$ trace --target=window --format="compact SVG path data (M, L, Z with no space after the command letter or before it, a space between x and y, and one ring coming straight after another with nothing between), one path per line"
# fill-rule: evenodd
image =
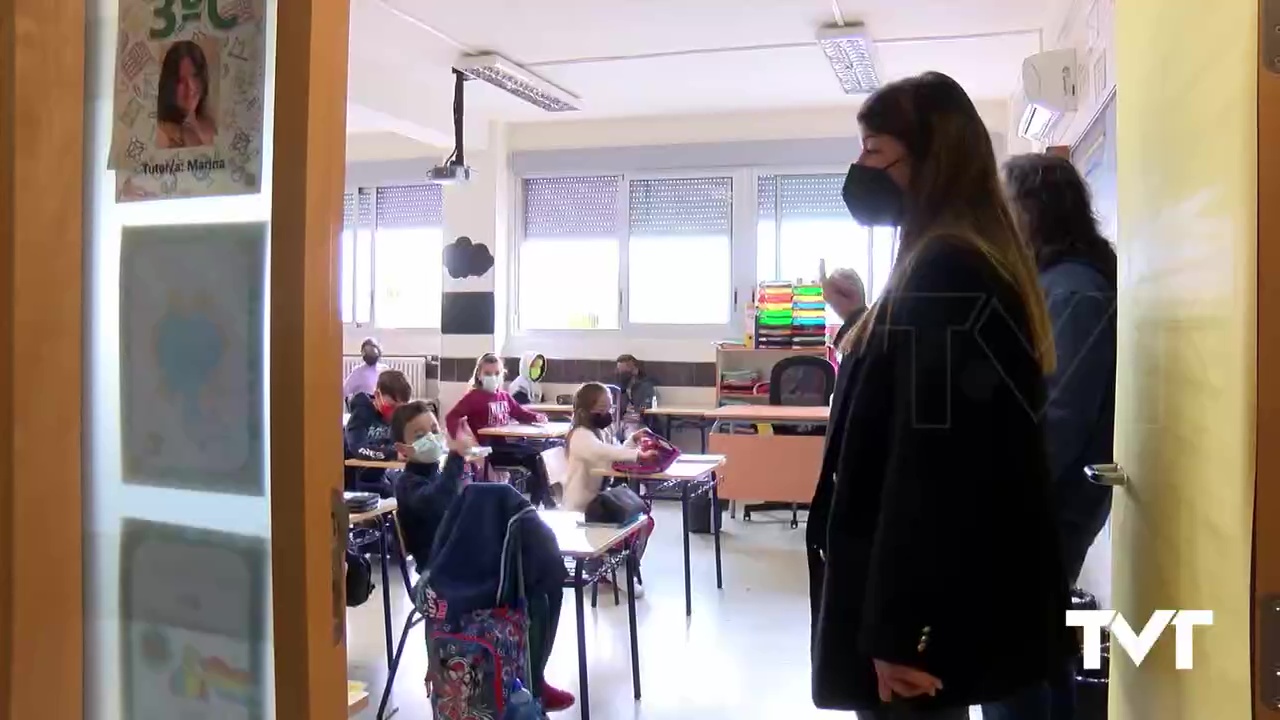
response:
M442 288L443 206L441 186L424 184L360 189L344 196L344 219L341 243L341 318L343 323L371 324L381 328L439 328Z
M442 215L442 191L439 185L379 187L376 191L376 221L374 275L375 324L382 328L416 328L439 327L441 310L443 238Z
M861 227L851 218L841 196L845 173L795 173L761 172L746 167L726 170L571 176L524 177L520 181L521 220L514 252L514 326L521 331L621 330L642 337L720 339L737 336L758 281L815 281L823 260L829 270L848 267L860 274L871 301L883 292L896 257L896 229ZM828 321L837 325L841 319L829 314Z
M586 177L534 178L523 180L524 237L518 248L518 327L528 330L618 329L620 325L619 299L620 225L618 206L622 178L618 176L590 176Z
M884 289L896 252L896 234L894 228L867 228L859 225L850 217L842 198L843 174L810 174L806 175L761 175L757 187L758 220L757 231L757 280L811 280L817 277L820 261L825 260L827 269L850 268L860 274L868 293L868 301L874 301ZM829 323L840 323L839 318L828 312Z
M629 184L628 291L628 320L636 324L703 325L723 325L729 322L731 311L731 237L733 181L728 177L672 178L631 180Z

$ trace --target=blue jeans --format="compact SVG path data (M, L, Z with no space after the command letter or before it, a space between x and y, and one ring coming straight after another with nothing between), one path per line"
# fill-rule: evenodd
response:
M1052 716L1051 708L1052 704L1049 682L1040 682L1002 701L984 704L982 708L983 720L1049 720Z

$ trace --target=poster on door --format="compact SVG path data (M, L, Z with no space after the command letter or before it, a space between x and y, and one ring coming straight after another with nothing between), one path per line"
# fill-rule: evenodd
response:
M267 716L267 542L264 538L126 518L121 534L121 580L123 695L125 717L140 720L259 720Z
M266 54L265 39L265 0L119 0L119 21L114 77L113 131L108 166L116 171L116 195L119 202L256 193L261 189Z

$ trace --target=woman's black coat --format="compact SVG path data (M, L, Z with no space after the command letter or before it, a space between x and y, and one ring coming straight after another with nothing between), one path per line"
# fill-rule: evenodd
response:
M874 708L879 702L872 658L923 669L942 680L939 696L916 701L930 707L957 706L997 700L1047 677L1068 651L1065 618L1067 591L1055 527L1044 441L1036 419L1045 401L1044 375L1028 342L1028 320L1019 296L982 255L957 241L939 240L922 251L904 284L878 305L870 341L845 358L840 369L822 467L807 529L812 611L812 690L817 707L850 710Z

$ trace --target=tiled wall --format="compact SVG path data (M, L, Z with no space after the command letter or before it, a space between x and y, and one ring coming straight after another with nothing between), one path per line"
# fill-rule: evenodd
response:
M646 373L661 386L672 387L691 387L712 388L716 386L715 364L710 362L655 361L645 363ZM615 361L609 360L548 358L547 374L543 382L557 384L575 384L591 381L607 381L613 379L615 372ZM440 379L445 382L468 382L474 369L475 358L446 358L440 360ZM519 358L504 358L507 380L514 380L519 374Z

